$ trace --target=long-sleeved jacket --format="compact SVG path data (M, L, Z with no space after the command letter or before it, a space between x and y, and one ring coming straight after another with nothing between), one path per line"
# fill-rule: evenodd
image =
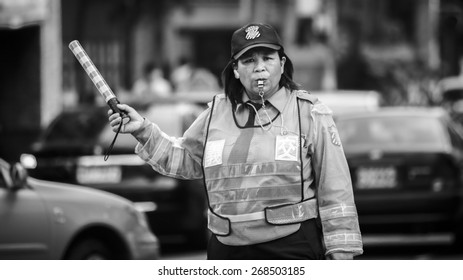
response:
M318 212L322 222L324 241L327 255L334 252L351 252L357 255L363 252L361 238L349 171L340 140L330 110L313 96L304 91L295 91L291 92L283 88L270 98L265 110L259 110L256 122L262 124L272 120L271 124L261 127L257 125L256 130L271 128L268 133L278 134L286 130L300 136L300 152L303 169L301 173L302 187L302 200L315 199L318 205ZM181 138L170 137L162 132L157 125L145 120L143 127L133 135L140 141L136 148L136 153L157 171L165 175L183 179L197 179L203 177L204 165L210 165L210 160L217 159L204 153L212 107L208 107L196 120ZM211 116L224 122L240 124L245 124L249 112L244 105L239 105L228 114L215 113ZM267 225L270 238L275 230L283 231L285 235L295 232L300 227L296 224ZM221 102L231 107L230 103L223 95L216 97L216 102ZM222 150L216 148L208 149L208 153L220 154L215 156L221 158ZM264 151L260 150L259 153L276 153L276 151ZM224 236L222 242L227 243L230 239ZM252 243L253 236L251 241L247 240L240 244ZM218 209L210 207L210 212ZM276 147L268 144L267 147ZM300 127L300 133L296 128ZM275 234L275 238L281 237ZM234 238L239 240L239 236Z

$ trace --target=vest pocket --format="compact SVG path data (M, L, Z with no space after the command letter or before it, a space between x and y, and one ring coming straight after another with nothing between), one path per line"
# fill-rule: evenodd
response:
M268 223L274 225L284 225L298 223L314 218L318 217L317 202L318 201L314 198L297 203L275 206L265 208L265 218Z

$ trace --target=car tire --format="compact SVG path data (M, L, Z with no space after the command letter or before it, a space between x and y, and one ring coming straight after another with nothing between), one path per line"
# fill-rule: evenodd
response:
M99 240L95 239L85 239L80 241L72 246L67 254L66 259L73 260L100 260L111 259L111 252L107 246Z

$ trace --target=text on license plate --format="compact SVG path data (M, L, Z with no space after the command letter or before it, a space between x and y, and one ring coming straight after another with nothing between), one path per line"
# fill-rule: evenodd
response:
M80 166L77 170L77 181L82 184L91 183L120 183L122 176L122 174L120 166L93 166L89 167L85 166Z
M357 178L357 188L362 189L390 188L393 188L397 186L397 170L393 167L359 167L356 172Z

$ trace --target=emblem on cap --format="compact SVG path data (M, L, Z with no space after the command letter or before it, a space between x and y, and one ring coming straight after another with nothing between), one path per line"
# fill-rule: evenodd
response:
M245 29L246 34L245 38L248 40L251 40L260 37L259 27L257 26L249 26L249 27Z

